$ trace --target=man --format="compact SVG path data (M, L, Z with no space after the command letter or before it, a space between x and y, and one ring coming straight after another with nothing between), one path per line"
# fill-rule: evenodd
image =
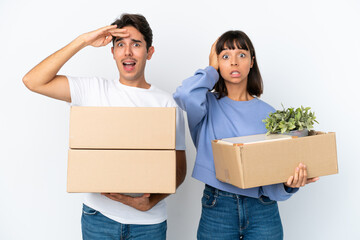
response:
M152 31L147 21L142 15L128 14L123 14L120 19L116 20L113 24L79 36L69 44L45 59L24 76L23 82L30 90L53 98L69 102L73 105L88 106L112 106L135 107L177 107L170 94L164 92L146 82L144 74L146 61L151 59L154 52L152 44ZM166 239L166 206L163 200L168 194L152 194L146 193L139 197L133 197L116 193L87 193L84 202L82 220L82 233L84 239ZM114 42L111 50L119 72L120 78L112 81L97 77L75 77L56 75L61 67L80 50L87 46L100 47L108 44ZM176 141L177 187L183 182L186 174L186 167L184 131L184 121L182 111L177 108L177 137Z

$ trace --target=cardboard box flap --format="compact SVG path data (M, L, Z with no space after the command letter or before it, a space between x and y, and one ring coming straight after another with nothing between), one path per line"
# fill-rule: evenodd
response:
M221 169L220 171L216 171L216 177L221 181L228 183L233 182L231 181L243 182L243 174L242 170L243 170L240 151L239 147L227 144L220 141L214 140L212 142L212 146L214 159L215 169Z
M153 107L149 108L131 107L82 107L72 106L70 114L70 141L69 139L70 148L79 149L175 149L176 127L176 109L173 107Z

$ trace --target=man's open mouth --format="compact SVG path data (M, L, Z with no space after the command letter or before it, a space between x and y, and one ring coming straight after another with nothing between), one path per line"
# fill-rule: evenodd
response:
M136 62L131 60L132 61L128 60L130 61L123 61L123 64L125 71L131 71L135 68Z

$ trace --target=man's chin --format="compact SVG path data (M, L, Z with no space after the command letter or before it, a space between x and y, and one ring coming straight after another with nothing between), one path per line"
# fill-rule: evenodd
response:
M140 79L134 76L135 77L124 76L120 75L120 80L124 81L133 82L139 81Z

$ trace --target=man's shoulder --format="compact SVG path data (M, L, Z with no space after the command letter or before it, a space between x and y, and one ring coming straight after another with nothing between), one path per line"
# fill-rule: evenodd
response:
M107 79L103 77L95 76L72 76L68 75L66 76L70 82L84 83L101 84L108 84L112 82L112 81Z
M157 87L157 86L152 85L151 89L153 90L150 92L160 100L165 101L167 102L169 106L177 106L175 102L175 101L170 93Z

